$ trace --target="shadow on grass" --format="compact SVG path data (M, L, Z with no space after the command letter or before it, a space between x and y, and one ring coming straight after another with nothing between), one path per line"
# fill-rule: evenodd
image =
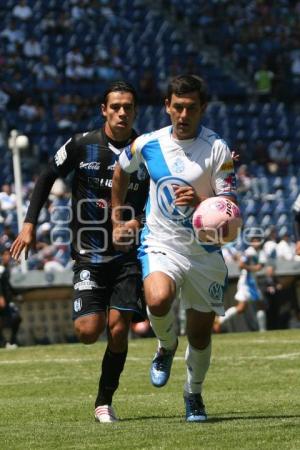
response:
M238 415L234 416L214 417L209 417L207 421L202 423L216 423L225 421L246 420L258 420L281 419L289 419L300 418L300 414L291 414L289 415ZM182 419L184 422L184 416L180 414L175 415L171 415L167 416L163 415L153 415L134 417L121 418L120 422L137 421L147 420L178 419Z
M183 415L179 414L175 415L168 415L170 416L162 415L151 415L135 417L129 417L123 418L122 417L121 422L133 421L148 420L154 420L171 419L175 419L182 418L183 420Z
M299 414L274 415L270 414L272 415L240 415L232 416L216 417L212 417L208 419L207 423L215 423L224 421L245 420L259 420L280 419L287 419L300 418Z

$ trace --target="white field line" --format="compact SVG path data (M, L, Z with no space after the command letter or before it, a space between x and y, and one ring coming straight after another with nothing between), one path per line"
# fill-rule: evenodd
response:
M255 339L252 341L250 342L257 344L296 344L300 345L300 339L296 340L280 339L258 338L260 339Z
M39 359L14 359L4 360L0 361L0 365L25 364L55 363L62 364L71 363L97 362L95 358L47 358L43 359L41 358ZM291 359L295 359L300 356L300 352L296 352L292 353L286 353L275 355L270 355L262 356L258 355L244 356L240 356L236 357L230 356L213 357L214 360L231 360L235 361L242 360L270 360ZM130 357L130 356L126 358L129 361L137 361L139 362L144 361L146 362L151 361L151 358L147 359L143 357ZM176 356L175 355L174 360L181 361L185 359L184 357Z

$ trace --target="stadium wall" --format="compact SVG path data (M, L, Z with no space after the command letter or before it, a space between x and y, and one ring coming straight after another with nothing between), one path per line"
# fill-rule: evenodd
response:
M73 274L71 270L61 272L31 271L25 274L21 273L16 273L12 274L11 282L13 286L21 295L21 299L18 304L23 319L20 330L19 339L21 345L47 344L69 342L76 342L76 337L74 333L72 319L72 280ZM300 266L299 262L278 262L276 271L285 285L295 282L297 283L297 290L298 302L300 306ZM225 304L227 308L233 304L237 281L239 274L239 270L236 264L228 264L229 272L229 284L225 296ZM244 317L239 317L231 323L232 328L231 331L247 331L251 328L250 324L254 322L253 317L253 309L249 307L249 310ZM263 273L259 274L262 278Z

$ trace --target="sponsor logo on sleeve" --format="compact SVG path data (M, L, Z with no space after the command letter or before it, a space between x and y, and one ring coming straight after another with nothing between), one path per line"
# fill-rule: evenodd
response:
M64 145L58 150L54 156L55 162L57 166L59 166L63 164L67 158L67 153Z
M236 190L236 177L234 171L226 176L223 181L222 190L224 192L230 192Z

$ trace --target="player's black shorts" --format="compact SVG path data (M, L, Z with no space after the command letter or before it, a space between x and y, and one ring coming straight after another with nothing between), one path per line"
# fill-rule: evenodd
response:
M11 323L17 319L20 319L20 315L19 308L12 302L8 304L7 304L3 310L0 310L0 319L3 324L3 326L7 326L7 327L11 326Z
M73 320L83 316L95 313L109 309L117 309L123 311L130 311L134 312L132 322L139 322L146 319L146 310L142 292L142 279L140 266L136 259L128 258L129 259L121 258L107 263L98 264L82 263L75 263L73 271L74 271L73 284L74 282L73 307Z

